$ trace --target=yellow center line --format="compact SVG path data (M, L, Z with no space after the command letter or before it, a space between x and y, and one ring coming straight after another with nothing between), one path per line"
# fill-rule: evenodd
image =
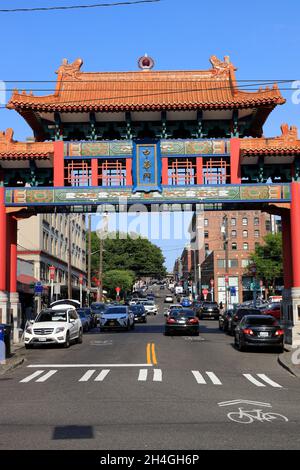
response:
M155 350L155 345L156 344L152 343L152 354L153 364L156 365L157 365L157 360Z
M147 364L152 364L151 359L151 352L150 347L151 349L151 345L149 342L147 345L146 352L147 360Z

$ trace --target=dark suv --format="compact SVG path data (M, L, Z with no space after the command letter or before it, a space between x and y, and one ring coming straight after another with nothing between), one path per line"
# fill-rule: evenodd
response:
M199 308L197 312L197 315L199 319L206 318L204 317L212 318L216 320L220 319L219 318L220 312L217 302L206 302L205 300Z

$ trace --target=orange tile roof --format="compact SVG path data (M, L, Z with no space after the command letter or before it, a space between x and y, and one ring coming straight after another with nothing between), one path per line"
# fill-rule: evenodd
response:
M277 155L296 154L300 155L300 139L298 139L298 130L296 126L292 126L289 128L288 124L282 124L281 129L282 135L274 138L259 138L255 139L251 138L247 138L241 139L241 154L244 156L267 155Z
M210 59L213 68L206 71L158 71L114 72L87 73L81 72L82 59L77 59L70 65L66 59L57 71L58 77L55 93L47 96L37 96L23 92L15 91L6 107L20 111L31 109L41 111L108 111L149 110L225 109L272 106L285 102L276 84L272 89L267 88L252 92L238 91L235 75L235 68L226 56L222 62L213 55Z
M53 159L54 151L54 146L53 142L18 142L13 140L13 129L8 128L5 132L0 132L0 160L7 159Z

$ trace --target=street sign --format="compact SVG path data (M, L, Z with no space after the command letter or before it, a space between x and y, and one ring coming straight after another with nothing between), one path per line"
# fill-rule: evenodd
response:
M82 285L83 285L83 276L81 273L79 276L79 284Z
M56 295L60 295L61 293L61 288L60 284L54 284L54 294Z
M225 274L225 283L228 283L229 279L229 278L228 274Z
M233 296L237 295L236 294L236 288L237 287L234 286L230 287L230 294Z
M55 266L50 266L49 269L50 276L50 280L54 280L55 278L55 270L56 270Z
M41 282L37 282L36 284L35 282L34 288L34 292L35 294L39 294L43 293L43 286Z
M118 295L120 292L121 288L120 287L116 287L115 289Z
M202 292L203 295L205 300L206 300L208 293L208 289L203 289Z

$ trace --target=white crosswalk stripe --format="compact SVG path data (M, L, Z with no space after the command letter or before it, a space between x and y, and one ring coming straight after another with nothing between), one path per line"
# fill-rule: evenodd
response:
M158 382L162 382L162 370L160 369L154 369L153 380L154 381Z
M148 369L140 369L138 379L138 381L146 381L147 379L148 373Z
M147 381L149 376L148 373L148 369L141 369L139 370L138 381L141 382L145 382ZM155 382L162 382L162 370L160 369L151 369L153 370L153 374L152 381ZM150 380L151 382L151 379Z
M258 387L265 387L266 385L259 381L254 377L252 376L254 375L248 374L243 374L244 377L253 384L257 386Z
M191 371L194 377L198 384L203 384L203 385L207 384L207 381L202 374L198 371ZM206 372L205 372L207 376L211 381L214 385L222 385L222 383L219 378L218 378L214 372L210 372L208 371Z
M31 381L45 372L44 370L39 370L21 380L20 383L27 383Z
M41 382L45 382L51 377L57 373L57 370L52 370L48 372L44 375L43 375L36 380L36 382L43 383Z
M109 373L110 371L110 369L105 369L103 370L99 373L95 379L96 382L100 381L104 381L104 380Z
M85 382L89 381L89 380L95 372L95 370L88 370L79 380L79 382Z
M258 376L259 377L268 384L275 388L282 388L282 386L271 379L266 375L264 374L257 374Z

